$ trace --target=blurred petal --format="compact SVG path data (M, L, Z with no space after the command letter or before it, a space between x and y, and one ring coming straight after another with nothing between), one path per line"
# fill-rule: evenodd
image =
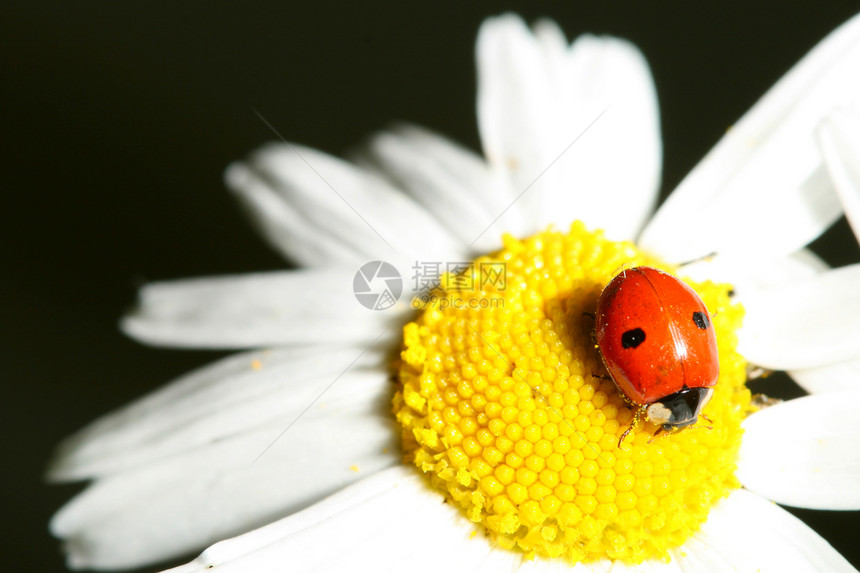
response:
M302 266L318 266L322 264L338 264L353 265L362 258L353 245L340 241L337 237L320 232L290 204L286 202L271 185L247 166L240 163L234 163L228 167L225 173L225 184L235 195L250 218L268 244L286 258Z
M840 104L860 98L860 84L857 80L857 71L860 67L860 17L855 17L830 34L773 87L722 139L673 192L643 232L639 244L673 261L689 260L712 252L740 254L751 258L787 254L807 244L832 224L841 212L841 206L816 144L814 132L821 120Z
M850 391L860 389L860 357L845 361L811 368L792 370L787 373L806 391L813 394L819 394L844 391Z
M531 561L522 561L516 573L639 573L682 573L683 571L676 561L665 562L661 560L650 560L635 564L628 564L620 561L602 560L594 562L580 563L573 565L562 559L545 559L537 558ZM523 559L517 553L517 559Z
M372 394L362 395L376 387L387 387L387 374L382 365L381 351L367 347L325 347L260 351L232 356L184 376L151 394L94 422L62 443L48 475L53 480L81 479L123 471L188 451L278 420L287 423L295 419L325 391L320 403L340 397L361 402L371 399ZM371 383L364 382L369 375Z
M115 568L145 565L199 550L207 545L298 511L367 475L401 462L398 440L389 412L390 390L377 376L354 376L333 390L292 425L294 418L286 417L259 429L202 444L187 451L100 479L71 501L52 519L51 532L65 540L70 564L77 567Z
M191 563L171 570L175 573L188 573L216 568L223 572L239 571L272 572L288 569L292 571L342 570L372 566L374 571L439 571L440 561L427 558L427 539L433 539L432 549L463 571L574 572L644 572L667 573L730 570L781 571L792 570L853 571L850 565L819 536L788 513L748 492L739 490L716 506L700 531L681 548L672 551L674 558L671 562L649 561L634 566L604 561L572 566L562 560L521 561L520 554L494 548L455 508L441 502L441 497L429 488L412 469L398 466L362 481L300 513L239 537L216 544Z
M544 560L524 561L522 554L494 547L457 509L446 503L413 468L398 466L381 472L352 486L299 513L262 528L212 546L192 563L169 570L174 573L188 573L216 568L223 573L252 571L259 573L289 571L344 571L362 569L384 572L437 573L445 563L459 571L490 573L501 571L577 573L651 571L662 573L679 572L677 566L660 562L651 562L633 567L602 561L594 563L572 565L562 560Z
M745 432L739 455L737 477L747 489L781 504L814 509L847 510L860 510L860 418L856 414L860 391L854 391L804 397L769 407L750 416L744 423Z
M455 236L471 247L470 256L501 248L500 237L505 232L520 235L526 233L527 228L521 212L516 209L506 209L514 199L509 184L492 172L481 157L430 131L414 126L404 125L374 136L358 160L365 162L368 168L373 169L390 178L413 199L420 204ZM503 216L495 220L502 211Z
M323 266L338 263L362 263L372 260L408 259L439 260L457 259L465 247L419 205L379 177L356 166L313 149L289 143L272 143L256 151L247 162L230 165L226 174L227 184L245 204L271 244L288 257L305 266Z
M742 300L747 312L743 326L739 333L739 350L749 362L764 367L781 370L810 368L843 361L860 356L860 297L857 287L860 282L860 264L827 271L808 279L746 293Z
M700 281L709 281L729 283L742 300L745 294L809 279L830 269L826 262L809 249L802 249L787 256L751 261L745 258L726 256L714 256L680 267L679 274Z
M515 208L525 210L533 222L532 232L551 222L566 230L573 219L585 220L590 226L605 229L611 238L632 239L653 209L659 182L662 155L656 95L648 65L636 47L619 39L582 36L570 47L558 27L547 20L538 24L532 34L519 17L510 14L486 20L479 33L477 49L478 71L478 123L485 154L493 168L506 174L517 198Z
M445 561L457 563L465 570L472 570L468 563L476 564L487 557L490 549L487 543L469 543L469 536L475 527L454 508L443 503L443 497L428 486L414 469L402 465L381 472L350 487L303 511L263 528L217 544L207 550L192 563L172 570L176 572L203 571L215 566L222 572L236 571L261 573L282 571L351 570L360 567L371 568L375 571L438 570L438 561L427 558L427 539L433 539L433 547L446 547ZM458 545L474 551L455 551Z
M860 116L856 109L840 109L824 120L818 131L818 141L829 174L833 181L849 222L856 236L860 242Z
M753 571L763 573L781 573L793 571L855 572L854 568L820 536L798 519L776 505L742 489L735 491L716 505L699 531L680 548L672 551L683 571L693 572L708 571Z
M181 280L149 284L141 290L139 307L122 321L122 329L133 338L152 344L187 347L222 348L242 348L279 345L354 342L369 341L385 327L391 326L384 340L391 340L398 336L406 304L383 311L373 311L360 304L353 292L353 280L356 268L277 272Z

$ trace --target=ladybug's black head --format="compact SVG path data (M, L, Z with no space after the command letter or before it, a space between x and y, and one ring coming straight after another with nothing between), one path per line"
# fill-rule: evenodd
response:
M688 426L696 422L702 410L710 400L713 394L713 389L700 387L692 388L684 387L683 389L667 396L658 401L651 404L646 408L646 419L653 423L661 425L663 430L669 431Z

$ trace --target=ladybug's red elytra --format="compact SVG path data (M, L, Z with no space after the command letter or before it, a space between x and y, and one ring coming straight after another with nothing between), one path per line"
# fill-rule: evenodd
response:
M719 375L719 365L716 338L707 308L693 289L679 279L655 268L640 266L624 270L614 277L603 290L599 299L596 313L595 340L608 373L625 397L639 407L635 419L619 440L619 446L643 412L646 420L661 426L661 430L670 431L694 424L711 397Z

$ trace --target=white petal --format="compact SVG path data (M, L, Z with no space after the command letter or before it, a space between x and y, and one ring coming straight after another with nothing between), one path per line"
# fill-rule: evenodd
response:
M860 356L860 294L857 287L860 282L860 264L831 270L807 279L773 288L744 293L742 301L747 311L743 327L739 333L740 352L752 363L769 368L782 370L807 368L839 362Z
M556 25L543 21L532 34L517 16L506 15L486 21L479 32L477 51L479 81L478 102L479 129L485 153L493 168L508 174L514 193L521 196L513 208L521 209L533 218L537 229L551 222L565 230L573 219L583 219L589 226L605 228L611 238L632 238L651 212L659 183L661 147L657 101L651 76L644 58L634 46L622 40L584 36L569 46Z
M70 563L77 567L113 568L145 565L191 552L297 511L366 476L401 462L397 434L389 412L390 390L376 378L354 377L343 381L351 396L328 395L291 426L292 419L286 417L261 429L214 441L168 458L100 479L64 507L52 520L51 532L65 540Z
M803 397L770 407L751 415L744 423L745 432L739 456L737 476L746 488L778 503L814 509L860 510L860 418L856 414L857 404L860 399L860 390Z
M436 559L429 559L431 548L464 546L478 562L489 552L489 546L478 541L469 544L469 536L474 526L454 508L444 504L442 495L433 491L412 468L398 466L370 477L299 513L263 528L213 546L193 562L172 571L204 571L213 566L224 572L236 571L261 573L280 571L352 570L372 567L374 571L438 570ZM446 561L460 563L463 556L447 554ZM428 546L428 539L434 540L432 546Z
M171 570L175 573L203 572L213 567L222 572L338 571L369 570L381 572L437 572L444 563L458 571L493 573L501 571L590 573L616 571L608 561L572 566L561 560L537 560L525 563L521 554L496 548L457 509L443 502L443 496L432 489L413 468L397 466L364 480L299 513L247 534L216 544L191 563ZM658 568L653 571L676 571L668 568Z
M247 162L232 165L227 172L227 183L243 199L253 201L254 196L276 197L282 202L275 212L292 211L295 216L277 221L264 221L263 228L272 243L277 245L287 255L308 266L317 266L348 261L364 263L368 260L415 259L443 260L456 259L465 247L420 206L378 176L351 164L310 148L288 143L276 144L272 143L256 151ZM255 207L252 201L249 206L257 217L266 217L269 206ZM289 227L281 227L280 222L290 225L297 220L302 221L296 233ZM319 249L325 249L324 256L319 256ZM305 245L313 245L310 251Z
M627 564L620 562L615 562L608 571L611 573L683 573L684 570L676 560L672 560L667 563L659 560L649 560L635 565Z
M385 327L390 326L388 339L397 335L407 307L406 297L401 297L401 304L384 311L373 311L360 304L353 292L353 282L356 268L277 272L193 279L149 284L142 289L138 309L122 321L123 330L132 337L151 344L187 347L226 348L242 348L279 345L354 342L369 341Z
M257 227L265 240L277 251L285 257L300 265L309 267L327 264L339 264L352 265L361 258L354 245L340 241L337 237L320 232L289 203L263 178L245 165L240 163L233 163L225 171L225 184L233 191L250 218Z
M741 302L747 292L754 292L806 280L830 269L827 263L812 251L808 249L802 249L787 256L752 261L748 259L722 255L706 258L681 267L678 273L698 281L708 280L731 284L736 293L740 293Z
M672 551L683 571L693 572L708 571L727 571L772 573L825 571L830 572L855 572L854 568L819 535L785 510L747 491L737 490L713 507L708 519L699 531L679 549Z
M520 573L643 573L683 573L676 561L665 562L661 560L649 560L633 565L618 561L614 562L607 559L600 560L595 562L579 563L572 565L561 559L536 559L532 561L524 561L516 571Z
M439 220L452 234L471 247L470 254L477 254L501 248L500 236L506 232L522 236L527 230L522 215L518 209L506 209L514 199L508 184L491 171L485 162L475 154L425 129L405 125L373 137L360 160L389 177L411 197ZM498 213L504 214L496 220Z
M855 109L841 109L825 119L818 131L818 141L829 174L833 181L843 207L856 237L860 240L860 113Z
M860 97L860 84L857 80L857 70L860 65L860 17L855 17L828 36L770 90L722 139L680 185L660 209L641 237L641 245L673 261L689 260L711 252L736 253L752 257L787 254L807 244L827 228L841 214L841 207L817 146L814 133L820 121L836 107Z
M232 356L182 377L167 386L96 421L62 443L48 477L57 480L80 479L123 471L146 463L176 455L278 420L287 424L322 395L320 403L342 396L362 400L361 394L352 395L369 384L384 388L388 386L386 369L382 365L382 351L367 347L301 348L254 352Z
M790 376L805 390L812 394L819 394L844 391L850 391L860 389L860 357L849 360L817 367L789 371Z

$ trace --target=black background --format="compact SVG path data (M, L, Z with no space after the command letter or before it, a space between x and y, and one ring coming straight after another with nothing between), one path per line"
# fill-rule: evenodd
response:
M800 3L714 3L713 9L676 2L562 2L538 6L509 3L453 9L444 5L285 3L124 2L5 4L1 26L3 138L3 272L0 322L2 330L4 464L1 473L4 570L64 571L59 545L47 532L48 518L78 487L44 485L41 476L54 444L92 419L221 354L150 349L122 337L116 320L134 301L137 286L150 280L283 268L283 262L259 241L222 187L223 167L274 136L250 109L255 107L287 138L338 154L394 119L423 123L476 149L473 42L483 17L512 9L530 19L546 15L558 20L570 38L582 32L614 34L635 41L650 61L660 96L665 155L664 196L731 124L805 52L857 9L856 2ZM860 558L856 537L858 512L803 512L796 512L858 566ZM843 222L815 245L835 265L858 260L857 246Z

